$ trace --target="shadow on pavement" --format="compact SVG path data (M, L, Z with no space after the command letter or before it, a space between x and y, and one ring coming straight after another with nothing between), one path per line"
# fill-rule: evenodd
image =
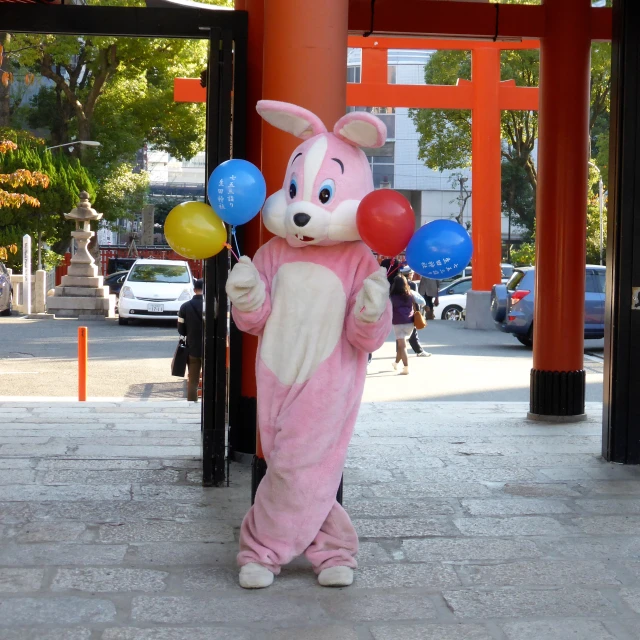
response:
M186 380L180 380L175 382L151 383L146 383L130 385L125 396L127 398L140 398L145 399L150 398L175 399L180 400L186 398Z

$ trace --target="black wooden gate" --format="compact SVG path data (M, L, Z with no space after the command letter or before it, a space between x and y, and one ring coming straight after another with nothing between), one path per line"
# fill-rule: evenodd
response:
M204 9L103 7L97 6L0 4L0 23L4 32L39 33L63 35L209 39L209 56L207 74L206 177L220 163L232 157L243 158L245 149L247 22L247 12ZM229 255L227 249L205 263L205 313L202 420L203 482L204 486L222 486L227 478L227 446L228 434L227 419L228 389L226 360L228 325L228 303L224 290L229 267Z

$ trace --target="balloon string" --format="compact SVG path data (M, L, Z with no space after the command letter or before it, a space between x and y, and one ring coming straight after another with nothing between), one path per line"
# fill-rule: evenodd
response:
M234 251L232 246L229 243L225 243L224 246L229 249L231 253L235 258L237 262L239 262L239 258L238 257Z
M231 230L232 236L234 240L238 256L241 255L237 239L236 230L235 226L232 226Z

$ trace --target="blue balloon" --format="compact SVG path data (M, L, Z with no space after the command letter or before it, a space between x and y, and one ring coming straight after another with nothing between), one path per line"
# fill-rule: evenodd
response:
M409 265L414 271L427 278L437 280L448 278L461 273L469 263L473 250L471 238L463 226L452 220L433 220L417 230L410 241L406 251L406 258Z
M222 163L214 170L209 179L208 186L208 197L210 204L220 218L225 222L231 225L240 225L246 223L257 215L263 206L266 196L266 184L263 176L257 167L248 161L240 159L232 159Z

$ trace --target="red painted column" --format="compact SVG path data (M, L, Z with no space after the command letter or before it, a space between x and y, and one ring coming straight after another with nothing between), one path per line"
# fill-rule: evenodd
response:
M531 413L535 415L572 416L584 414L585 375L584 370L584 325L588 138L590 79L590 22L591 0L546 0L546 34L541 41L539 133L536 247L536 266L533 367L531 385Z
M472 236L474 251L472 261L472 287L474 291L490 291L493 285L500 282L501 242L501 141L499 93L500 87L500 51L495 48L484 48L480 46L472 49L472 73L473 95L472 126Z
M263 98L294 103L310 110L321 118L329 130L346 111L346 91L348 0L264 0L264 27ZM282 187L286 166L292 151L301 142L290 135L265 124L262 130L262 171L266 181L268 196ZM257 456L252 473L252 496L266 470L258 435ZM270 235L263 226L261 243L266 242Z
M348 0L265 0L264 41L264 68L263 95L265 99L286 101L305 107L319 116L330 131L334 124L346 111L346 87ZM282 187L286 165L292 151L299 142L293 137L270 126L263 127L263 171L267 184L267 193L271 194Z

